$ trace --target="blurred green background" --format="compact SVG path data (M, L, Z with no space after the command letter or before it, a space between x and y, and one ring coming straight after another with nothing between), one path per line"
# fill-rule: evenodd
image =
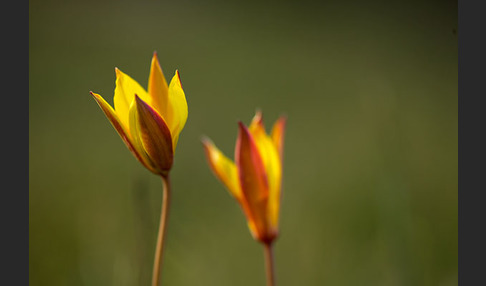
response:
M329 1L325 2L239 1L29 1L30 172L29 285L149 285L161 202L161 180L142 167L132 156L88 92L92 89L112 103L116 66L146 87L152 54L156 50L167 79L179 69L189 108L189 118L180 138L172 174L173 197L163 271L163 285L265 285L263 248L251 238L241 209L207 167L199 137L207 134L227 156L233 157L238 119L248 125L257 107L263 110L267 130L282 113L288 115L281 215L281 235L275 246L277 285L457 285L457 145L457 1Z

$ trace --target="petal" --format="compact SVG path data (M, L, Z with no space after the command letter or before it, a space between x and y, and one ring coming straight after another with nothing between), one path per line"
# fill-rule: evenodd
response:
M166 124L160 115L150 106L135 94L135 101L131 108L130 113L131 120L130 125L133 131L134 137L136 137L145 152L153 164L161 175L166 175L172 166L173 161L172 142L170 132Z
M261 111L257 111L249 127L249 131L252 135L254 139L264 163L266 172L273 177L278 177L279 165L280 165L278 152L275 145L272 140L271 137L266 134L265 128L263 124L263 119ZM274 180L269 177L269 183L272 184Z
M263 126L263 115L261 111L262 110L257 109L251 123L250 124L249 128L250 130L256 126L256 125L260 125Z
M115 68L116 76L116 84L114 98L114 104L115 110L121 122L126 129L129 130L129 114L130 106L134 99L135 93L143 100L149 104L153 103L147 92L134 80L129 76L124 73L117 68Z
M188 109L184 91L183 90L180 80L180 76L177 70L170 83L169 88L169 99L167 123L171 131L173 141L174 151L175 151L180 133L185 125L188 115Z
M246 127L239 121L239 133L236 146L235 155L236 164L243 196L248 206L251 215L250 220L257 232L252 234L259 240L264 240L267 235L270 231L270 227L267 220L267 204L269 192L268 183L263 161L252 136Z
M257 113L253 119L251 124L249 130L253 137L263 162L268 180L269 190L269 205L268 209L270 222L276 230L278 226L278 218L280 202L282 167L280 157L277 149L270 136L267 135L264 128L261 112L257 111Z
M168 116L168 96L169 92L167 83L160 66L156 52L154 52L151 64L151 68L150 73L148 85L148 92L151 98L152 102L152 106L167 122Z
M202 142L205 149L205 153L212 171L238 201L247 219L248 226L253 236L257 239L258 234L251 211L247 202L242 193L237 170L236 165L219 150L209 138L203 136Z
M235 164L220 151L209 138L203 137L202 141L207 159L209 163L211 169L216 176L225 186L235 198L239 201L241 200L242 196L241 190L238 179L238 173Z
M135 144L131 138L130 134L129 134L121 123L117 115L111 106L98 94L91 92L90 93L96 101L107 117L122 139L128 148L137 159L140 162L148 169L153 172L154 169L149 162L144 159L135 146Z
M283 142L285 131L286 122L286 118L285 116L281 116L275 123L273 127L271 135L272 139L273 142L277 149L279 153L280 159L283 163L283 152L284 140Z
M272 129L271 135L272 141L279 155L280 175L276 182L274 191L271 191L269 203L269 210L271 218L273 224L278 228L278 222L279 212L281 197L282 171L283 167L283 156L284 138L286 122L286 116L281 116L275 123Z

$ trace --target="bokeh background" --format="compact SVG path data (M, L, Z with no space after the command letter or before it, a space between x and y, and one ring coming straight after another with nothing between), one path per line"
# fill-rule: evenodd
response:
M143 168L132 156L88 92L92 89L112 103L116 66L146 87L152 53L156 50L167 79L179 69L189 108L189 118L180 138L172 173L173 197L163 271L163 285L265 285L262 247L252 240L240 208L207 166L199 138L207 134L229 158L233 156L238 120L249 123L257 107L263 111L267 130L282 113L288 115L281 215L281 235L275 246L277 285L457 285L457 59L457 1L449 1L241 1L29 1L29 120L30 130L29 269L30 285L149 285L161 202L161 180Z

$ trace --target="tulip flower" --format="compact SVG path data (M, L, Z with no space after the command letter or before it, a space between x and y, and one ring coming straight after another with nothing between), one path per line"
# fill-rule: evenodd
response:
M203 144L209 165L214 174L225 186L240 205L246 217L249 230L254 238L265 245L265 252L267 260L268 285L274 285L273 270L273 260L271 250L272 243L278 235L278 225L281 191L283 151L283 141L286 118L282 117L274 124L271 134L267 134L264 127L261 112L257 112L248 128L239 121L239 132L236 144L234 163L225 156L214 144L209 138L203 138Z
M181 83L179 74L177 70L168 86L159 63L156 52L152 59L147 91L129 76L115 67L116 79L116 85L114 93L114 109L98 94L90 92L128 148L140 163L153 173L162 176L164 191L162 209L154 268L153 285L158 285L160 264L167 218L170 189L169 172L172 166L179 135L187 120L188 112L186 98Z
M178 70L168 86L158 61L156 53L153 54L148 86L148 92L140 86L137 82L117 68L115 68L116 78L116 84L114 98L114 109L98 94L90 92L122 139L128 148L141 163L153 173L163 176L167 175L172 166L174 154L180 133L184 126L188 116L187 105Z

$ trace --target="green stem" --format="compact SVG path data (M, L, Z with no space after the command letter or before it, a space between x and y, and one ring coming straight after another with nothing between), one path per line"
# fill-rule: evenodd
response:
M274 264L274 260L272 244L271 242L267 242L269 243L264 243L265 262L266 270L267 282L267 286L275 286L275 281Z
M170 180L168 176L164 177L163 175L162 179L163 189L163 198L162 202L160 222L156 247L154 262L153 267L152 286L159 286L161 273L162 261L165 237L167 226L168 214L169 210L170 196L171 191Z

